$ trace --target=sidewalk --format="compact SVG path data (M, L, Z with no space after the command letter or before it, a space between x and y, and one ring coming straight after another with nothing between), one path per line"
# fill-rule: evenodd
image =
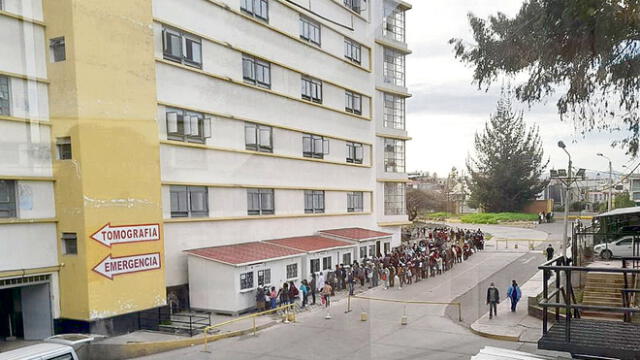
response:
M531 279L521 286L522 296L517 308L517 312L511 312L510 308L511 304L509 299L503 299L497 307L497 315L493 319L489 319L489 313L487 313L471 325L471 330L478 335L494 339L509 341L526 342L537 343L538 339L542 336L542 321L528 314L528 301L529 297L536 297L542 290L542 271L538 271ZM506 289L499 289L502 295L506 295Z

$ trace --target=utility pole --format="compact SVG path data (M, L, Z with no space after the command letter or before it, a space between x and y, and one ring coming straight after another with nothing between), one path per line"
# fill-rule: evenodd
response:
M609 164L609 181L608 198L607 211L611 211L612 209L612 185L613 187L612 178L612 164L611 159L601 153L597 153L596 155L604 158L608 160Z
M567 154L569 159L568 164L568 173L567 171L568 178L566 183L564 204L565 203L564 213L564 217L563 238L562 236L563 244L563 256L566 261L567 258L567 249L569 245L569 240L567 236L568 230L569 199L570 193L570 189L572 178L571 172L572 170L572 163L571 156L567 150L566 151L566 146L563 141L559 141L558 146Z

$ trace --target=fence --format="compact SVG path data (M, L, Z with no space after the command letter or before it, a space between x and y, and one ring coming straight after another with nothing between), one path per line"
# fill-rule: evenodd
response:
M211 325L211 314L184 313L172 315L168 305L151 310L138 313L138 328L146 330L159 331L174 333L188 333L190 337L201 332L207 327Z
M386 302L406 304L431 305L449 305L456 306L458 311L458 320L462 321L461 303L457 302L442 302L420 301L410 301L394 299L390 299L370 297L364 296L354 295L348 297L347 305L347 309L345 313L352 311L351 306L351 298L367 300L373 301Z

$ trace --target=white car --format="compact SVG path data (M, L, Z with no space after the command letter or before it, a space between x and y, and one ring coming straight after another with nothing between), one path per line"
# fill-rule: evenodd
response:
M51 343L42 343L34 345L28 346L5 352L0 353L0 360L77 360L79 359L75 351L71 346Z
M634 256L634 236L624 236L619 239L614 241L607 244L604 243L594 246L594 253L599 254L602 259L607 260L611 259L614 256Z

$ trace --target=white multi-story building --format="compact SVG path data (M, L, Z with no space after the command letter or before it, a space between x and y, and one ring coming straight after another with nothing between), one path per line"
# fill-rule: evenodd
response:
M23 337L27 339L36 339L51 335L53 330L53 318L59 313L58 290L58 251L55 220L54 185L52 171L48 94L47 65L42 4L40 0L2 0L0 4L0 32L2 36L0 43L0 129L0 338L11 337Z

